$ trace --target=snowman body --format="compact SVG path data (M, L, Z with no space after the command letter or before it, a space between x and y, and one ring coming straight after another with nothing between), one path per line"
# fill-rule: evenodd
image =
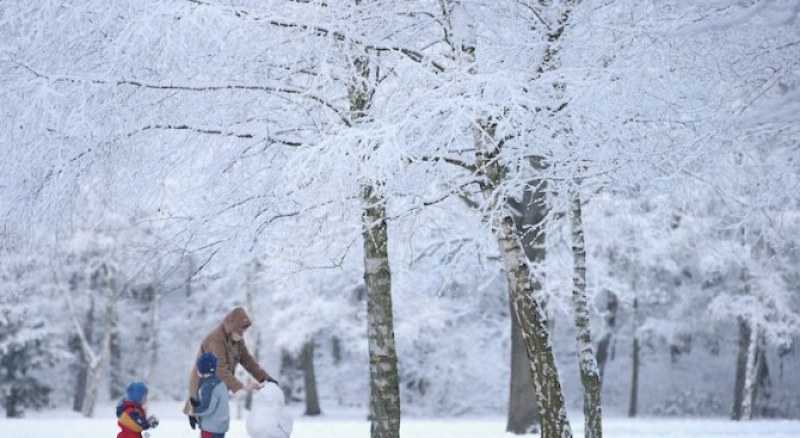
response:
M251 409L246 421L246 429L250 438L290 438L293 422L291 417L284 410L285 401L283 393L277 385L271 384L267 384L264 388L254 394L252 402Z

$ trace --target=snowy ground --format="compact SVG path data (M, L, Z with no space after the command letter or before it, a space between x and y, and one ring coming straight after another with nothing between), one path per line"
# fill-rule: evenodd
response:
M671 438L800 438L800 421L771 421L735 422L724 419L646 419L606 418L604 425L604 436L608 438L637 438L648 437ZM72 412L54 411L30 413L27 418L11 420L0 418L0 438L39 438L46 437L69 438L110 438L116 436L118 430L111 405L100 405L95 419L85 419ZM402 421L401 436L413 438L506 438L514 436L503 432L505 424L504 417L483 417L466 419L439 419L407 418ZM369 438L369 423L357 412L343 411L313 419L296 416L292 438ZM185 419L181 417L179 405L174 403L153 403L149 408L151 413L160 417L162 421L159 427L150 434L151 438L196 438L200 434L190 429ZM243 420L234 420L226 438L247 438ZM573 421L575 437L582 437L583 433L579 418Z

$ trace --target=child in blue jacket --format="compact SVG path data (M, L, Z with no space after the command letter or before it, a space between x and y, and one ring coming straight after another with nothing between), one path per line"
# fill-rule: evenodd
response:
M223 438L229 427L229 404L227 388L216 375L217 358L212 352L206 352L199 357L197 363L197 371L200 377L198 393L199 400L193 401L193 416L198 418L201 431L201 438Z

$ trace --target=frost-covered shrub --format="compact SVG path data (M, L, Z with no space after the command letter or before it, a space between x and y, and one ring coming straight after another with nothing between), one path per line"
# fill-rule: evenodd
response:
M716 394L691 390L686 390L675 394L667 399L663 402L652 407L649 411L650 414L662 416L716 416L725 414L725 406L722 400Z

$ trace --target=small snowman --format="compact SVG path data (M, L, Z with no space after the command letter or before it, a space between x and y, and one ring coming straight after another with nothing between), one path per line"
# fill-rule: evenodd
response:
M283 393L277 385L268 383L259 391L253 394L252 405L251 410L246 421L246 429L250 438L290 438L292 429L293 421L290 415L284 411L285 402Z

